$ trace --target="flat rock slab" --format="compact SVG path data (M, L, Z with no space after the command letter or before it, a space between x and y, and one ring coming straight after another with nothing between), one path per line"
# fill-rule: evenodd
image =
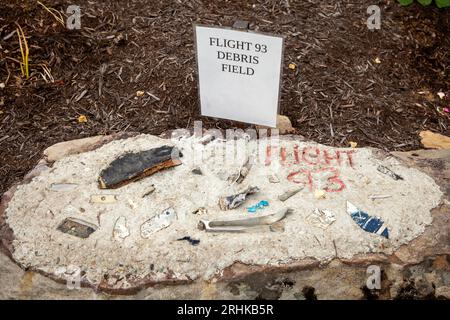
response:
M249 141L241 139L232 143L217 139L206 144L193 137L180 137L170 140L148 135L112 141L93 150L80 153L72 152L52 163L44 161L22 183L3 196L1 218L2 246L21 268L39 272L59 281L66 281L68 275L78 274L82 284L113 293L132 293L153 284L210 283L216 281L234 282L256 273L311 269L329 264L336 260L357 263L393 261L398 264L419 263L423 257L417 250L422 250L430 255L448 254L448 200L435 180L409 162L374 149L337 149L287 136L274 145L270 140ZM137 152L165 145L175 146L183 153L182 164L113 190L101 190L98 186L99 173L112 161L127 152ZM197 228L200 219L215 220L245 218L273 213L288 207L294 211L282 220L280 225L272 230L241 233L208 233ZM380 217L389 231L389 239L361 229L346 211L347 200L370 215ZM244 204L232 210L220 211L218 199L243 191L250 186L257 186L261 191L249 196ZM67 218L75 218L97 227L85 239L58 230L58 226ZM153 220L171 207L177 217L150 234L142 229ZM316 209L332 211L335 220L327 226L318 226L311 217ZM431 228L437 243L429 250L425 248L424 237ZM284 202L279 200L280 195L299 186L304 188ZM241 184L229 177L239 177L250 158L252 164ZM91 202L92 195L113 196L114 202ZM270 205L250 214L246 208L267 200ZM402 178L397 180L379 170L380 165L390 169ZM67 183L76 187L56 190L51 186ZM197 245L179 239L187 236L200 241ZM447 225L435 225L436 217L433 212L438 212L440 222L447 220Z

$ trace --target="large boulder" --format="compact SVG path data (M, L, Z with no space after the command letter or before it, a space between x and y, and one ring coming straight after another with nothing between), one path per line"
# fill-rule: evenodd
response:
M24 180L4 194L0 209L1 248L6 256L1 255L0 285L9 289L2 292L3 298L110 298L126 296L132 298L253 298L270 299L415 298L448 297L450 282L448 263L449 245L449 150L421 150L413 152L388 154L372 148L338 149L304 141L294 136L284 136L280 141L239 139L231 144L218 138L212 141L177 134L175 139L165 139L148 135L107 137L73 143L69 152L58 151L56 146L38 165ZM182 153L182 164L129 183L117 189L99 189L98 176L111 162L125 153L142 151L165 145L176 146ZM292 212L270 227L241 233L209 232L198 228L199 221L250 218L277 212L290 207ZM348 202L360 209L359 216L366 213L389 230L388 238L359 225L348 212ZM260 191L249 196L241 206L224 212L218 205L219 199L242 191L256 185ZM367 266L380 266L381 288L377 290L365 287L368 277ZM175 213L174 219L158 220L169 207ZM296 189L301 191L281 202L277 196ZM81 226L71 223L68 230L60 227L68 218L81 222ZM262 206L253 213L246 209L267 200L269 207ZM74 235L78 227L83 228L85 238ZM331 212L331 220L320 214Z

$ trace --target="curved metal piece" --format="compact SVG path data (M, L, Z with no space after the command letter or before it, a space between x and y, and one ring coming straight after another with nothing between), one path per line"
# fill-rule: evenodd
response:
M288 208L284 208L276 213L268 215L248 218L243 219L227 220L217 220L213 221L205 220L200 220L200 227L208 232L243 232L260 229L262 228L265 229L272 224L283 219L286 215L292 211L292 210Z

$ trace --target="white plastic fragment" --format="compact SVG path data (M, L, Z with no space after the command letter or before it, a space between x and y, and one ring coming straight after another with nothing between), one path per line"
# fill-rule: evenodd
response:
M336 220L335 215L332 211L325 209L320 209L316 208L312 214L311 214L306 218L307 222L316 227L323 228L321 229L326 229Z
M203 215L207 213L208 211L205 207L201 207L193 211L193 214Z
M116 240L120 241L126 238L130 235L130 232L127 224L127 220L124 216L120 216L116 221L114 226L113 233L113 238Z
M95 203L108 204L114 203L118 200L117 199L115 195L91 195L90 200L91 203Z
M154 233L158 231L168 227L177 217L177 216L173 208L167 208L161 213L151 218L142 224L140 229L142 238L147 239Z
M51 191L62 192L66 192L74 190L78 185L79 184L69 183L52 183L49 188Z
M383 195L377 194L373 194L368 197L372 200L372 201L378 199L384 199L392 197L391 195Z

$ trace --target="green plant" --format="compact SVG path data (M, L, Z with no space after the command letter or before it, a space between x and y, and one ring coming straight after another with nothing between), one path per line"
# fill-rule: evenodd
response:
M437 7L441 8L448 7L450 6L450 0L435 0ZM413 0L398 0L398 1L402 6L406 6L411 4L415 1ZM434 0L417 0L417 2L418 2L424 6L426 6L430 5L433 1Z
M26 79L30 78L29 77L29 50L27 41L24 33L21 27L17 22L16 24L17 26L16 31L19 39L19 43L22 61L20 62L20 66L22 74L22 76L26 76Z

